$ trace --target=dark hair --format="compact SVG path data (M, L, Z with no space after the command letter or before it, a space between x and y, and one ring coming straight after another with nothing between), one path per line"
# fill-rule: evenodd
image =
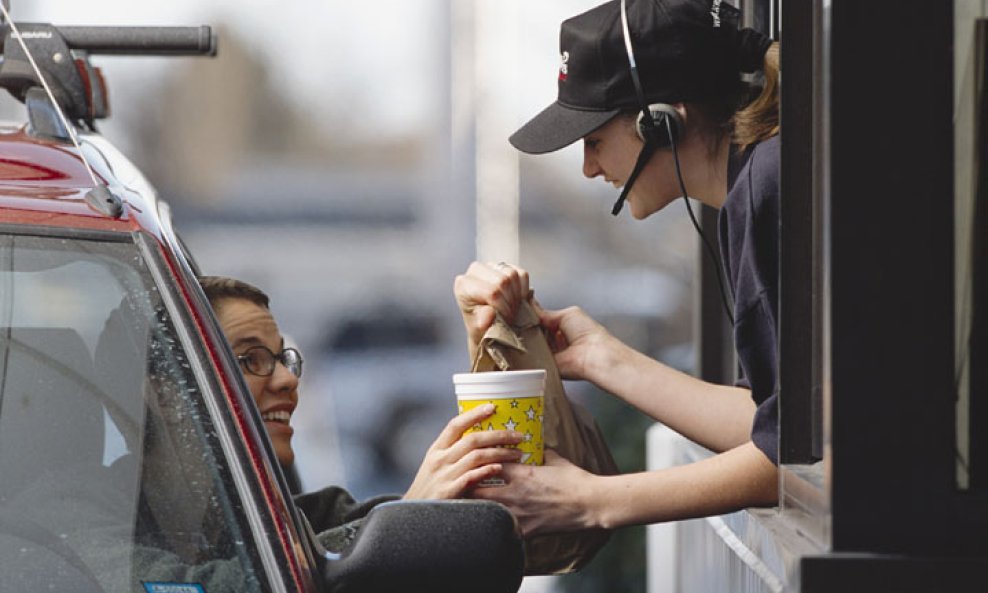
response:
M779 132L779 42L773 42L766 52L762 68L763 82L760 87L739 82L735 92L726 93L713 100L687 103L688 109L701 118L701 130L707 135L712 149L727 135L740 150L768 139Z
M269 296L258 288L246 282L232 278L219 276L200 276L198 280L211 306L216 310L220 302L224 299L243 299L269 310Z

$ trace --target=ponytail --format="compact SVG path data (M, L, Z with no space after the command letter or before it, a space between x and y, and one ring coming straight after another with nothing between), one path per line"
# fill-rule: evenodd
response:
M779 80L780 76L779 57L779 42L773 42L765 54L763 67L764 85L759 95L735 114L733 122L733 141L742 150L749 146L763 141L779 133L780 126L779 119Z

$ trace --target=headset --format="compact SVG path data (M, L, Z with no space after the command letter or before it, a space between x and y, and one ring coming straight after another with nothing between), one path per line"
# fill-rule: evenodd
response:
M626 0L621 0L621 11L622 31L625 48L628 56L631 77L641 109L636 122L636 131L640 139L646 143L654 143L654 148L664 148L681 139L683 131L683 121L678 111L667 103L658 103L648 104L638 72L636 60L634 54L628 22Z
M719 259L702 231L692 210L682 174L676 143L682 138L685 126L682 117L672 105L665 103L648 103L639 75L631 39L627 14L627 0L621 0L620 7L623 39L629 62L631 78L640 107L640 111L637 117L635 129L643 145L633 170L612 210L612 215L617 215L621 210L631 187L656 149L670 147L673 154L676 174L687 210L694 227L700 236L717 269L717 277L723 304L728 318L733 326L734 320L728 301Z
M643 147L632 172L612 210L612 215L617 215L621 210L633 184L649 159L657 149L670 147L674 149L677 141L681 139L684 129L684 123L679 113L672 105L665 103L648 103L638 72L628 21L626 0L621 0L620 11L623 39L629 63L631 77L640 108L635 127L636 133L643 143Z

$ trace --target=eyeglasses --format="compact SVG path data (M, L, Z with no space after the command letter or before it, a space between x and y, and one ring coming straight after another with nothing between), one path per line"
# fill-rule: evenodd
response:
M276 354L264 346L259 345L250 348L242 354L237 356L238 361L246 372L258 376L271 376L275 370L276 362L280 362L294 375L300 379L302 372L303 358L296 348L284 348L280 353Z

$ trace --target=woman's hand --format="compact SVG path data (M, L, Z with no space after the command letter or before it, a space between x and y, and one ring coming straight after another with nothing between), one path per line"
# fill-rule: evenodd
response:
M546 334L561 376L566 379L585 379L597 383L594 369L609 369L612 361L623 344L615 338L603 327L578 307L571 307L557 311L544 310L536 304L536 310Z
M466 329L471 360L475 357L476 347L486 331L494 322L495 314L499 313L510 322L513 318L518 307L522 302L529 298L530 292L528 273L524 269L502 262L497 264L474 262L469 267L465 274L457 276L454 282L454 292Z
M503 463L518 461L522 455L518 449L501 447L505 445L514 446L521 442L523 437L520 433L509 431L480 431L463 436L466 430L493 414L494 405L485 404L452 418L429 449L410 488L405 494L404 499L448 499L461 497L466 490L480 480L493 476L502 471Z
M592 509L594 489L589 487L598 477L582 469L550 450L545 451L545 466L506 464L500 476L507 482L505 486L476 488L473 492L473 497L496 501L507 506L516 518L525 537L547 533L573 531L597 526L598 522Z

